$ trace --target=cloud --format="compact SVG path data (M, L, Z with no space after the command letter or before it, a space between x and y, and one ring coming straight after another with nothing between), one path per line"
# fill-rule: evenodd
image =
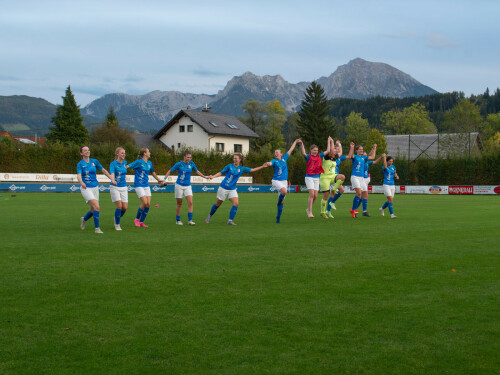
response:
M225 76L226 75L225 73L217 72L202 68L198 68L194 70L193 73L194 74L198 76L209 77L221 76Z
M128 76L124 78L124 82L140 82L145 81L145 78L142 77L134 74L129 74Z
M433 33L426 36L427 41L429 47L437 49L454 48L459 47L460 43L453 41L444 35L442 34L437 33Z
M0 81L22 81L24 80L18 77L6 75L0 75Z

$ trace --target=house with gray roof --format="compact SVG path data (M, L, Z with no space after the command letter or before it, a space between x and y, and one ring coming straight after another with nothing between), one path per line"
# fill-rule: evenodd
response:
M157 133L153 137L161 142L170 148L179 149L183 147L208 151L216 151L226 153L241 153L245 154L249 152L250 139L260 137L234 116L209 112L206 108L203 111L187 110L181 110Z

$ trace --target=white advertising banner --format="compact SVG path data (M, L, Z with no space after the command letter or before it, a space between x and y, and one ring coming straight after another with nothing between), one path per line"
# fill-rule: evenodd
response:
M74 183L78 183L77 176L76 174L42 174L20 173L10 173L0 172L0 182L55 182ZM223 176L210 180L205 179L199 176L191 176L191 183L196 184L220 184L224 178ZM249 176L243 176L238 179L238 184L253 184L253 177ZM109 183L109 179L103 174L97 174L97 179L99 183ZM126 175L126 182L132 184L134 181L134 175ZM167 180L168 183L175 183L177 179L177 176L169 176ZM149 176L149 182L153 184L157 182L153 176ZM160 174L158 177L163 180L165 176Z

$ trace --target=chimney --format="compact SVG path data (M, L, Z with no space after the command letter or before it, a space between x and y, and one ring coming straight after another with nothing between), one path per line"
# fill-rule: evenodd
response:
M205 105L202 109L203 112L210 112L211 107L208 106L208 104L205 104Z

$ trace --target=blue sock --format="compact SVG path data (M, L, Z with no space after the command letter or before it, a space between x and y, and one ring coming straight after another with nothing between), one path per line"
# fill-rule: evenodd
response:
M140 222L144 222L147 215L149 211L149 207L145 207L143 210L143 211L141 215Z
M125 209L126 210L122 209L121 212L120 217L123 217L127 210Z
M383 209L387 208L389 203L386 201L382 207L382 209Z
M238 208L238 206L232 206L231 211L230 209L229 220L233 220L237 212Z
M99 223L99 211L94 211L93 216L95 227L95 228L99 228L100 224Z
M277 214L277 218L276 222L278 223L280 222L280 218L283 210L283 203L279 204L278 203Z
M176 215L176 221L180 221L181 220L181 216L180 215Z
M393 213L393 205L392 203L388 203L389 211L392 216Z
M334 201L334 198L330 197L329 198L327 202L327 211L330 212L331 210L330 202L331 203L335 202Z
M337 202L335 201L339 199L342 194L342 192L341 194L339 190L337 193L337 194L334 195L332 203L333 203Z
M214 215L218 208L219 207L215 204L214 204L211 209L210 214L210 216Z
M117 208L116 210L115 208L115 224L118 225L120 224L121 214L122 210Z
M278 201L278 205L282 204L285 197L285 195L282 195L280 192L279 194Z
M188 221L191 221L193 217L193 213L188 212Z
M139 220L141 218L143 211L144 210L139 207L137 212L136 219Z
M353 211L357 209L358 205L358 203L360 200L360 199L356 194L354 198L353 197L353 202L352 209Z
M362 199L363 211L364 212L368 211L367 210L367 199Z
M93 212L89 211L88 211L84 217L84 221L87 221L88 220L93 216Z

